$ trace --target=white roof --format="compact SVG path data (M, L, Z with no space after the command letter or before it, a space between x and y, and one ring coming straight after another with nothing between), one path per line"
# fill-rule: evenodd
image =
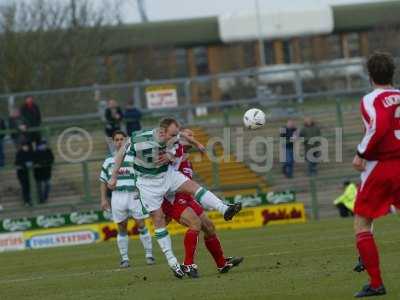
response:
M220 35L224 42L230 42L248 40L253 40L259 37L266 39L282 38L303 35L310 35L330 33L334 30L334 26L333 11L329 4L321 0L309 0L273 1L259 0L260 9L257 15L255 5L253 10L248 10L235 13L228 13L218 16Z

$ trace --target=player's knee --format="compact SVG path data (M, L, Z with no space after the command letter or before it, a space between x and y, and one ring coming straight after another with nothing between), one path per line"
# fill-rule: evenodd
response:
M216 234L215 227L214 225L206 225L208 226L203 226L203 231L206 237L207 236L212 236Z
M356 215L354 218L354 230L356 234L358 234L362 232L371 231L371 228L372 220L361 217Z
M120 223L118 223L118 232L124 234L128 233L127 232L127 223L128 222L124 221Z
M151 212L152 220L154 224L155 228L162 228L166 226L165 217L165 216L161 209Z
M191 180L187 180L179 189L178 191L190 194L194 196L196 192L200 187L195 181Z
M136 224L139 229L141 229L145 228L145 224L144 220L135 220Z
M216 232L214 224L209 220L207 218L206 220L202 220L202 230L206 236L210 236L215 235Z
M189 221L189 228L193 230L200 231L201 229L201 222L200 218L194 215L194 216L191 217Z

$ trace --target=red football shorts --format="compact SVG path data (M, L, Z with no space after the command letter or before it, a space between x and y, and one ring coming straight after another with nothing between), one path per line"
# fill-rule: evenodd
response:
M375 219L390 213L390 206L393 205L399 209L400 209L400 161L393 161L373 161L367 162L366 169L361 175L362 182L358 190L355 205L354 213L363 217Z
M180 221L181 214L182 214L185 209L189 207L193 209L196 214L196 215L200 216L204 211L201 205L190 195L183 193L177 193L175 196L174 202L172 203L166 199L164 199L162 206L163 211L166 216L171 218L178 222Z

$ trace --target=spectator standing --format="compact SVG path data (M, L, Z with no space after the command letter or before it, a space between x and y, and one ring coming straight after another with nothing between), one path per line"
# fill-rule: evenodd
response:
M321 155L321 153L312 149L320 146L320 142L318 139L321 135L320 129L310 117L306 117L304 120L304 126L301 130L299 136L304 139L304 144L305 158L307 162L308 166L308 175L313 176L317 174L317 168L318 160Z
M129 100L125 110L124 117L124 118L126 122L126 127L128 136L132 136L132 132L141 130L141 124L140 122L142 115L139 109L138 109L134 106L134 102L133 100Z
M46 141L41 141L37 146L34 155L34 175L36 182L39 199L39 203L43 203L47 202L50 190L51 184L51 176L52 168L54 161L54 156L51 150L48 146Z
M9 119L9 129L13 131L10 135L17 149L19 149L20 145L24 143L30 143L30 140L27 131L27 127L26 122L22 117L19 109L14 109L11 114L10 118Z
M117 102L113 99L110 99L107 104L107 108L105 111L106 126L105 130L107 137L111 138L113 133L117 130L121 130L121 123L123 119L123 113Z
M1 132L1 131L6 130L6 126L5 122L1 117L0 119L0 169L2 166L3 168L5 164L4 147L4 142L5 132Z
M32 167L34 158L34 154L32 148L30 144L25 141L21 146L21 148L17 151L16 156L15 163L17 171L17 177L19 181L21 186L23 199L26 206L32 206L32 201L30 191L29 167Z
M284 152L283 173L287 178L291 178L293 177L294 155L294 141L297 133L297 129L293 120L289 119L287 122L286 127L281 128L281 130L280 137L285 139L284 144L283 150Z
M112 136L115 131L120 130L121 130L121 125L123 118L123 113L117 102L113 99L109 99L107 103L107 107L105 111L105 117L106 121L105 134L106 132L107 141L110 153L114 153L114 146L112 140Z
M34 101L33 97L31 96L27 96L24 103L21 107L20 109L21 115L24 120L25 121L28 128L37 127L41 126L41 113L39 108ZM29 132L28 135L30 137L30 141L35 143L36 145L40 142L41 138L40 130L35 130L37 131Z

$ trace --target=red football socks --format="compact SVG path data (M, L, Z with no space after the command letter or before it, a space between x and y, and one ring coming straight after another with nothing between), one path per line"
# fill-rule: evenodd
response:
M194 264L194 258L197 247L199 232L199 231L194 230L190 229L186 231L184 239L185 255L184 263L185 265L189 265Z
M382 285L382 281L380 269L379 264L379 255L377 247L375 243L374 238L371 232L363 232L356 235L357 247L361 258L368 273L370 277L370 283L373 288L377 288Z
M213 235L214 236L206 237L204 239L205 245L210 253L213 257L215 261L218 268L224 267L225 263L225 259L223 254L223 250L221 246L220 242L217 236Z

